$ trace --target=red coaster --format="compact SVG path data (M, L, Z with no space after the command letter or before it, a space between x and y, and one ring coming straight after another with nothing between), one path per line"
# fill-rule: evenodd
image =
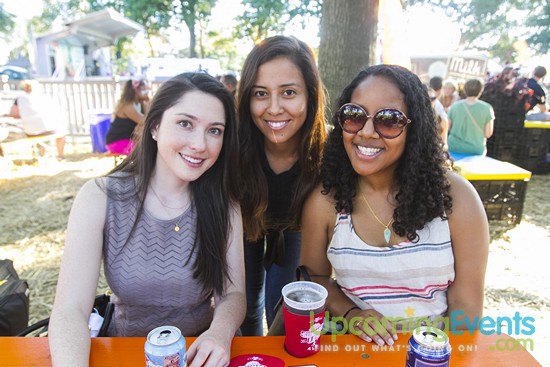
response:
M273 356L258 354L246 354L242 355L236 356L232 358L228 367L283 367L286 365L282 359Z

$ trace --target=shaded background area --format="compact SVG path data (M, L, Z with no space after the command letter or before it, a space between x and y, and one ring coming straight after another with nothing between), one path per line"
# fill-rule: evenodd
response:
M105 157L99 154L83 153L90 151L89 144L71 146L66 161L42 162L38 165L9 166L0 159L0 258L11 258L21 278L28 280L31 293L30 324L50 315L63 248L67 220L73 200L80 187L86 180L108 172L114 165L113 157ZM550 240L550 175L534 175L528 185L522 222L513 228L504 223L490 222L491 240L489 261L486 280L485 315L494 317L501 316L513 317L517 311L523 317L534 317L535 333L531 336L518 336L522 338L532 337L534 344L533 354L542 365L550 365L550 350L543 351L543 345L550 345L550 279L547 262ZM108 288L101 277L98 293Z

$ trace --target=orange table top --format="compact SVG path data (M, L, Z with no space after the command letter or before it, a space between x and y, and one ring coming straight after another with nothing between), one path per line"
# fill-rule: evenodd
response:
M284 337L235 337L232 347L232 356L251 353L271 355L283 359L287 367L310 365L320 367L344 366L348 367L361 366L404 366L406 358L406 347L409 335L402 335L393 347L378 348L370 343L363 342L354 335L338 335L333 342L331 336L325 335L321 337L321 351L307 358L295 358L286 353L283 348ZM517 340L506 335L484 335L478 332L471 335L467 332L462 335L450 335L452 348L451 367L493 367L542 366L522 345L522 339ZM145 338L93 338L92 342L90 366L103 366L134 367L145 366L144 349ZM0 337L0 358L2 367L29 367L38 366L42 367L51 365L47 338L33 337ZM195 338L186 338L187 344L192 343Z

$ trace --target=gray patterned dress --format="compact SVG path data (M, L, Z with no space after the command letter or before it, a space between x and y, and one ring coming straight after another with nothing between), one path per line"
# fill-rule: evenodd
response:
M195 238L196 212L193 204L178 217L171 220L159 220L144 210L132 232L131 230L139 208L139 203L135 196L123 194L135 192L134 179L123 179L107 178L108 197L103 249L105 276L113 294L111 298L115 305L115 312L108 332L108 336L146 336L150 330L163 325L177 326L185 336L197 336L209 327L213 317L212 292L204 289L193 276L193 266L196 256L192 249ZM123 200L114 198L113 193L125 196ZM174 223L179 223L180 232L174 230Z

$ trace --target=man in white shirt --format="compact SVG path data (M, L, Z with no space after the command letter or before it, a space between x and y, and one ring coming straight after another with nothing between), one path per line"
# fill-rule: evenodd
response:
M64 156L65 132L64 119L58 105L44 95L37 93L33 93L33 89L38 82L25 80L21 82L22 89L26 92L16 99L10 111L9 116L20 119L21 123L22 132L13 137L18 138L50 135L55 134L58 157L61 160Z

